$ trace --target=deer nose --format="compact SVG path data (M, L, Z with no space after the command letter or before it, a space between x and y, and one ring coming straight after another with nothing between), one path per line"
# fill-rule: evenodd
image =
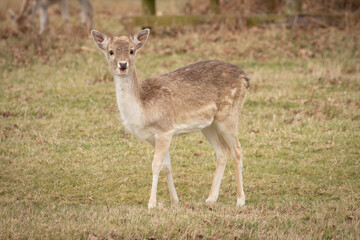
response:
M127 62L119 62L119 67L122 69L126 69L128 64Z

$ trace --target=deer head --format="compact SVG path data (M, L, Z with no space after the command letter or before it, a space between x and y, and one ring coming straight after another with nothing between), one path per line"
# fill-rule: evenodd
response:
M30 15L32 10L30 4L30 0L24 0L24 1L20 10L19 14L17 14L13 11L10 8L8 11L9 18L12 23L17 31L21 32L25 32L29 29L31 29L31 27L29 23L29 19L28 19Z
M129 38L125 36L110 38L104 34L98 31L94 30L91 31L91 34L95 43L100 50L104 53L108 62L113 75L122 76L126 76L132 72L135 68L135 58L137 53L144 45L150 33L150 29L145 29Z

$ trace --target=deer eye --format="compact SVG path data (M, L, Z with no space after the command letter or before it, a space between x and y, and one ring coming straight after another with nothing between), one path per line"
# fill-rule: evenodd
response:
M133 54L134 52L134 50L132 48L130 51L130 54Z
M113 50L110 50L109 53L111 55L115 54L114 53Z

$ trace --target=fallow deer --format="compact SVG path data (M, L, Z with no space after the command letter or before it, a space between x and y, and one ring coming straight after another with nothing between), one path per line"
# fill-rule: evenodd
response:
M48 18L48 7L54 4L59 4L63 18L64 16L66 26L68 26L69 17L68 0L24 0L20 13L16 14L11 10L8 11L10 18L15 25L17 30L22 31L28 24L33 29L33 20L38 9L40 9L40 29L39 33L41 34L45 31ZM78 0L81 6L81 20L83 28L92 29L93 23L93 9L91 3L87 0Z
M190 132L200 131L216 151L217 163L215 174L207 203L213 203L217 201L227 159L230 153L234 160L236 169L237 195L237 206L245 205L245 198L242 175L242 150L237 137L238 131L238 119L239 111L243 106L249 84L249 80L246 74L237 66L220 61L214 60L201 61L178 69L160 76L148 78L141 82L138 81L135 65L135 56L144 45L150 33L150 29L145 29L130 38L124 36L111 38L96 30L92 30L91 34L95 43L105 56L108 62L114 78L117 102L123 123L127 130L154 147L154 156L152 164L152 185L150 199L148 205L149 209L156 206L156 194L159 174L162 169L165 173L172 203L177 204L179 200L175 188L171 171L171 164L169 150L170 143L173 137Z
M31 6L30 0L24 0L21 7L20 12L17 14L10 9L8 10L8 14L11 21L14 25L16 31L22 33L26 32L31 29L33 28L33 27L29 20L29 16L31 15Z

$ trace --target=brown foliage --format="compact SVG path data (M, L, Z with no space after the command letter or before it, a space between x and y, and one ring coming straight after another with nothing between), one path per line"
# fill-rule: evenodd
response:
M285 13L285 0L221 0L220 3L221 13L225 14L242 14L249 15L253 14L276 13ZM354 12L360 10L360 1L338 0L331 0L333 1L326 0L322 1L302 0L302 11L305 13L311 13L315 14L324 13L336 13L346 11ZM198 1L188 1L183 11L188 14L204 14L208 13L209 9L209 1L205 0Z

